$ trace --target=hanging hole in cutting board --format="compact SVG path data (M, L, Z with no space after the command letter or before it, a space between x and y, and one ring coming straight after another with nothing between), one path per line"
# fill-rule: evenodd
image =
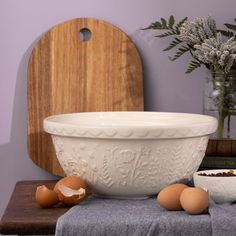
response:
M81 41L86 41L90 40L90 39L92 35L91 31L89 29L85 28L81 29L79 33L79 37Z

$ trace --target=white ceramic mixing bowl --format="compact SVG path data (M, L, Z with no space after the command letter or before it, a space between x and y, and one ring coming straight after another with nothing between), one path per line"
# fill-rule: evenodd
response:
M145 112L94 112L92 113L78 113L57 115L48 117L44 120L44 130L52 135L57 157L66 175L75 175L85 179L92 190L94 194L105 196L120 198L144 198L157 193L164 187L175 182L184 182L191 178L193 173L197 170L204 156L208 141L209 135L216 131L217 125L217 120L209 116L195 114L175 113Z

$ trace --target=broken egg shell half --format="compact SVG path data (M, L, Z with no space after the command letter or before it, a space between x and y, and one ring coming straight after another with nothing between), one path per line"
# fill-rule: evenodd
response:
M63 178L57 182L54 188L54 191L57 192L59 198L65 205L70 206L77 204L84 200L89 194L90 196L90 192L84 180L76 176L68 176ZM69 196L66 194L65 196L62 192L62 191L65 192L64 190L60 191L59 188L61 189L61 185L62 186L69 188L69 189L67 189L67 194L69 190L70 189L71 193L74 190L78 191L81 188L85 190L85 194L84 194L83 198L78 198L78 193L74 193L74 196Z
M85 182L85 181L80 178L76 176L68 176L66 177L65 177L59 180L54 187L54 191L58 193L59 195L60 193L60 191L58 191L58 187L59 185L63 185L67 187L72 189L77 190L80 188L84 188L86 191L86 195L87 195L89 191L87 186ZM59 197L60 199L60 196Z
M59 185L58 188L59 193L60 191L60 201L64 203L64 204L68 206L72 206L78 204L84 200L86 196L86 190L84 188L80 188L77 190L72 189L63 185Z
M43 186L38 186L36 190L36 196L35 194L36 201L41 207L46 208L51 207L55 205L59 202L58 194L53 190L48 189L45 185L41 185Z

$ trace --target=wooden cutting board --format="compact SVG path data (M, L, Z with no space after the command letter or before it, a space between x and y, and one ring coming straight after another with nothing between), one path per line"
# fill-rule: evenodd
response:
M46 134L43 130L43 119L47 116L64 113L99 111L143 111L143 75L140 57L136 48L126 34L116 27L104 21L90 18L80 18L71 20L58 25L49 30L38 42L34 48L31 55L28 66L28 151L31 159L40 167L56 175L63 176L64 174L56 158L50 135Z

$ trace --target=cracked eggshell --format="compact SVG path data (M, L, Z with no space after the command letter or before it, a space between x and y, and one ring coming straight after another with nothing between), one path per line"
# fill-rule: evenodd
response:
M63 178L57 182L54 188L54 191L57 192L59 199L66 205L71 206L79 203L85 199L90 193L90 192L85 182L85 181L78 177L74 176L68 176ZM60 189L61 189L61 186L64 186L68 188L72 191L74 190L78 191L81 188L85 190L85 193L83 197L78 199L78 194L74 196L70 196L64 195Z
M58 194L53 190L48 189L45 185L41 185L43 186L38 186L36 190L36 196L35 194L36 201L41 207L46 208L51 207L58 203L59 201Z
M59 185L58 188L58 189L60 192L61 196L61 200L64 204L68 206L72 206L78 204L84 200L86 196L86 192L84 188L79 188L78 190L74 190L70 188L63 185Z

